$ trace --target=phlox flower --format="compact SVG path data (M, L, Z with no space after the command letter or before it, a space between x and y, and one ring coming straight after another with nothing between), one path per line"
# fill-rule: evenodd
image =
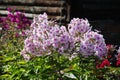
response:
M71 55L74 53L78 54L79 56L79 53L83 55L83 56L87 56L94 55L96 53L97 56L102 57L104 55L105 55L107 47L106 49L106 46L105 41L102 35L97 32L93 31L91 31L91 28L89 23L87 19L83 19L75 18L68 24L68 27L63 26L59 26L56 22L50 20L49 21L46 13L42 14L41 14L33 19L33 23L31 25L30 29L25 32L26 35L27 33L27 37L24 42L24 49L26 53L30 53L30 54L38 56L47 55L52 53L57 52L60 54L64 54Z
M24 48L26 51L26 53L29 53L33 55L39 56L46 55L50 53L57 52L63 54L68 54L72 53L73 50L75 46L74 47L74 42L73 37L70 36L65 26L60 26L55 23L55 22L48 20L47 16L45 13L42 15L40 14L39 16L34 18L33 23L31 25L30 29L26 31L27 37L24 42Z
M83 34L89 31L90 30L91 30L90 24L89 23L87 19L85 19L73 18L70 22L70 24L68 24L68 30L70 34L74 36L78 36Z
M80 53L84 55L93 55L94 54L100 57L101 57L106 54L107 50L107 49L104 39L102 35L97 33L97 32L90 31L90 32L85 33L83 39L81 40L80 49Z

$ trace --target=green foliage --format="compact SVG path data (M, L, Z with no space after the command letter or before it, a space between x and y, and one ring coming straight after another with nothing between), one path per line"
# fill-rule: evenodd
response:
M106 79L110 79L112 80L114 77L111 76L111 74L117 76L115 75L119 75L120 71L119 68L112 68L112 67L100 69L96 69L95 66L95 57L93 56L91 56L87 58L82 57L81 55L71 60L67 57L64 56L57 53L52 53L52 55L42 56L34 58L30 58L32 59L29 61L25 61L19 53L20 52L20 48L16 47L13 43L9 44L7 48L0 51L0 54L3 54L0 57L0 62L2 66L0 69L2 73L1 74L0 79L5 80L5 79L12 80L81 80L98 80L101 76Z

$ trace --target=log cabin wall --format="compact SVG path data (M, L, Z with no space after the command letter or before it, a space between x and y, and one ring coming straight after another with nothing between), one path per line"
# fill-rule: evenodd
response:
M9 7L13 8L17 8L15 9L18 10L22 12L25 12L25 15L30 19L31 19L35 16L45 12L47 13L49 18L51 19L55 19L56 20L60 23L65 23L65 22L67 18L66 9L67 11L66 6L66 1L62 0L0 0L0 16L6 16L8 12L7 13L7 8Z

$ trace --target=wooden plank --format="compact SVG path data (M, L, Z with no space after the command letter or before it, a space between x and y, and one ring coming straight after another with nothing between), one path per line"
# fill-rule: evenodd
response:
M63 6L64 6L66 2L63 0L35 0L35 4L37 4L47 6L60 6L58 7Z
M31 6L13 6L9 5L5 6L6 5L1 5L0 8L2 10L6 10L8 7L15 8L20 11L22 11L32 13L41 13L45 12L49 14L58 15L60 15L64 9L64 7L45 7Z
M0 15L4 17L8 15L6 14L10 13L6 10L0 10ZM29 18L33 18L33 17L37 16L37 14L27 13L25 13L25 16Z
M61 20L65 20L66 17L64 16L56 16L48 15L49 20L50 19ZM29 18L32 18L39 15L40 14L27 13L25 13L25 16ZM4 10L0 10L0 15L5 15L5 17L8 13L8 11Z
M47 6L61 6L62 4L62 7L65 3L65 1L63 0L0 0L0 4L7 4L20 5L24 5L22 4L29 5L34 5Z

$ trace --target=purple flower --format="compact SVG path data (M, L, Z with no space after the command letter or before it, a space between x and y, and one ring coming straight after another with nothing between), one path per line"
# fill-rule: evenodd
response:
M74 53L79 53L85 56L87 56L95 54L100 57L103 55L105 55L107 49L106 46L105 41L102 35L96 32L92 31L89 23L87 19L83 20L85 19L74 18L73 21L72 19L67 29L65 26L59 26L56 22L49 20L48 19L47 14L43 13L45 14L40 14L39 16L34 18L29 30L26 31L28 32L24 32L27 34L27 37L24 42L24 49L22 49L26 51L26 53L30 53L30 54L38 56L47 55L50 53L57 52L61 54L66 54L70 55ZM26 22L26 19L23 19L23 22ZM21 25L21 28L23 28L23 25Z
M4 24L3 27L4 30L8 30L10 28L8 24Z
M80 45L80 53L82 53L84 55L88 54L88 55L90 54L91 56L92 54L97 53L97 56L102 57L103 55L106 55L106 52L107 52L107 48L105 43L105 41L102 35L98 34L97 32L93 32L92 30L91 32L88 32L84 34L83 40L81 40L81 45ZM84 48L83 46L86 46L86 48ZM86 49L86 50L85 49ZM89 53L89 54L88 53Z
M25 36L26 35L24 31L22 31L22 36Z
M3 18L1 16L0 18L0 23L2 23L3 22Z
M12 8L8 7L7 9L10 13L12 10Z
M22 25L20 24L18 24L17 29L22 29Z
M68 26L68 29L71 35L76 36L83 34L86 32L90 31L91 30L90 25L87 19L83 20L85 19L73 18Z
M17 33L16 32L15 37L19 37L19 34Z

